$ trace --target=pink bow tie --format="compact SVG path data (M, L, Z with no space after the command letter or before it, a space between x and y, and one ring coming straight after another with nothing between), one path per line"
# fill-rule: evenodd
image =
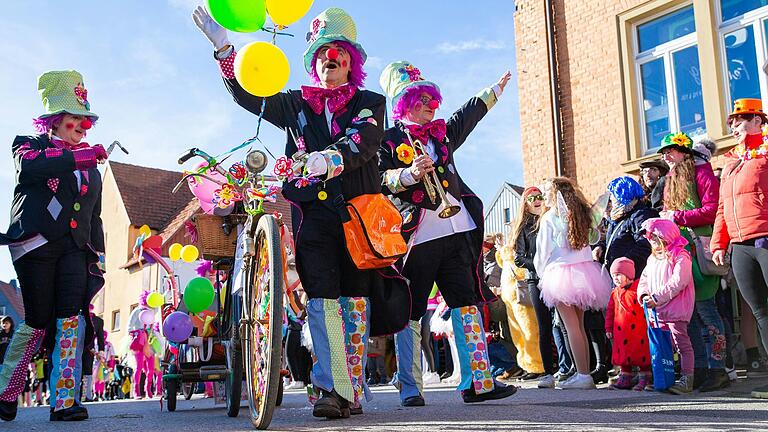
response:
M326 99L328 104L328 108L331 113L334 113L346 105L354 95L357 89L353 86L349 85L345 85L332 89L327 89L318 87L302 86L301 89L303 98L309 105L314 112L319 115L324 111Z
M425 144L431 136L433 138L438 142L442 142L446 134L446 123L442 118L422 125L408 125L406 126L413 137L421 141Z
M51 138L51 143L56 147L60 149L64 149L73 150L90 147L88 143L84 142L81 142L77 144L73 145L63 140L55 138Z

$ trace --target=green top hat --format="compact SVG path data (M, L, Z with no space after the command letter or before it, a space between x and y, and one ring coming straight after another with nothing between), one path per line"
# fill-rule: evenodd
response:
M72 70L65 71L51 71L43 73L38 79L38 89L41 96L45 111L39 118L43 118L63 113L86 116L97 119L98 115L90 111L90 105L87 99L87 91L84 86L82 76L79 72Z
M666 148L675 148L684 153L693 154L692 145L693 147L693 141L688 135L683 132L677 132L668 134L663 138L661 142L661 146L656 153L661 154Z
M364 62L368 58L362 46L357 41L357 35L355 23L349 15L343 10L339 8L328 8L313 19L310 25L310 30L307 34L307 41L309 44L304 54L304 62L306 71L310 74L313 68L312 62L314 54L319 48L325 44L336 41L344 41L353 45L359 52Z
M439 92L440 90L437 84L423 79L418 68L407 61L397 61L387 65L383 70L380 76L380 84L386 95L392 98L392 106L396 106L400 98L404 96L407 90L414 87L424 85L433 87Z

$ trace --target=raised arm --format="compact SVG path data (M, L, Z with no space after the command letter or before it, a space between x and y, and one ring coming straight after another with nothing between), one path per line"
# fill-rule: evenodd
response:
M479 122L495 104L502 93L511 76L511 72L507 71L494 86L482 90L468 101L460 108L446 121L447 131L446 135L454 149L458 148L463 144Z

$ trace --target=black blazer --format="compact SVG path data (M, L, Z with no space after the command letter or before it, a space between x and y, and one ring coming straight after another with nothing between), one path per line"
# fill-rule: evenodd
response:
M71 233L76 244L82 249L88 245L95 252L104 252L104 238L102 221L100 217L102 182L101 174L96 167L83 171L80 188L77 180L74 153L68 150L58 150L50 141L47 135L17 136L14 140L12 148L16 174L16 181L9 228L6 234L0 234L0 244L9 244L40 234L50 242Z

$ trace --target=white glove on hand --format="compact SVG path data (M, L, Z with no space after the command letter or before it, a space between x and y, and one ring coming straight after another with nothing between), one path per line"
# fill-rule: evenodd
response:
M309 154L306 163L306 170L309 177L315 177L327 174L328 169L328 165L324 155L319 152L313 152Z
M227 31L210 16L206 9L201 6L199 6L193 11L192 18L197 27L201 30L213 45L216 50L218 50L229 44Z

